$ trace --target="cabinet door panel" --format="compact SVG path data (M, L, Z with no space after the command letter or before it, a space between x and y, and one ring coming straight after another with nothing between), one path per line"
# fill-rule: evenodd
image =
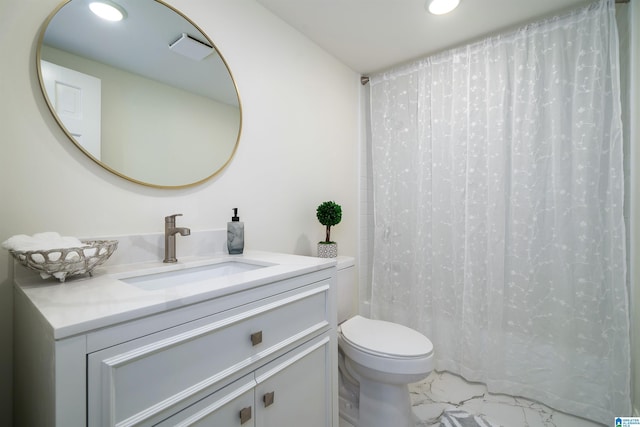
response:
M321 337L297 349L256 371L256 380L258 384L256 388L256 427L327 427L332 425L332 402L330 342L329 337Z

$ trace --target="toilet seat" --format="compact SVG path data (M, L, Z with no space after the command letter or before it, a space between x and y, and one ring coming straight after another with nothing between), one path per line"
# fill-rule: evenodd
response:
M402 325L380 320L368 319L357 315L341 324L340 328L343 338L353 346L364 352L381 357L396 359L421 358L428 356L433 352L433 346L429 339L417 331Z
M384 321L368 319L360 316L355 316L340 325L338 332L339 346L348 358L369 369L394 375L415 375L426 374L432 370L433 345L425 336L414 330L404 326Z

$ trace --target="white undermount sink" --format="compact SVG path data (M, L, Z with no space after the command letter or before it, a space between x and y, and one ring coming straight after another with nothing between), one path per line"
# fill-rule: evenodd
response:
M148 273L120 279L121 281L144 290L159 290L217 278L230 276L236 274L267 267L269 265L264 265L245 262L238 260L230 260L212 264L189 267L171 271Z

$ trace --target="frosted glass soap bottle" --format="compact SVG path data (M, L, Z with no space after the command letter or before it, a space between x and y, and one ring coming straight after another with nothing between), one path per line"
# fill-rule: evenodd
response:
M227 246L229 254L242 254L244 247L244 223L240 221L238 214L238 208L233 208L234 214L231 221L227 223Z

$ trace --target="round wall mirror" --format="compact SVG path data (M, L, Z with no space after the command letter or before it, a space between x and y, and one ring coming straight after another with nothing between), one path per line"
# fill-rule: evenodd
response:
M37 66L41 87L47 103L56 120L73 143L99 165L124 178L148 186L166 188L179 188L198 184L212 177L226 166L234 155L240 135L242 122L241 106L235 83L226 63L211 40L189 19L165 3L155 0L71 0L62 3L49 17L42 30L37 51ZM120 17L120 21L101 18L93 10L98 2Z

